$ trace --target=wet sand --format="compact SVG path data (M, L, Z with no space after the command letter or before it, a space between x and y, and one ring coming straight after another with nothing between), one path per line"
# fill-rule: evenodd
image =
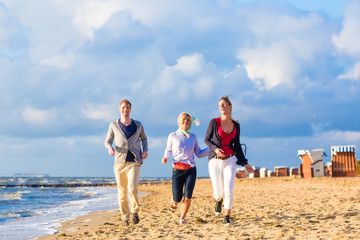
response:
M153 184L146 184L139 186L139 191L148 193L141 198L140 221L139 225L120 226L120 218L118 210L97 212L62 223L62 226L57 234L38 238L42 240L53 239L169 239L306 239L358 239L360 235L360 178L333 178L329 177L306 179L292 177L237 179L235 183L234 206L232 212L233 226L226 227L223 222L223 215L214 216L214 204L210 179L197 179L191 207L187 215L188 226L179 225L180 208L174 214L168 210L171 196L171 183Z

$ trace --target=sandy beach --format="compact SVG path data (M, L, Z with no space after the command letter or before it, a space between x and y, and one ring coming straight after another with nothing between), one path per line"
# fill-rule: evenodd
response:
M234 205L232 212L233 226L225 227L223 223L223 215L215 216L213 212L214 204L210 179L198 179L195 187L192 204L187 216L188 225L182 226L178 224L180 210L173 214L168 210L171 194L171 183L153 184L144 184L139 186L139 190L146 193L141 200L140 221L138 225L125 227L120 225L119 210L97 212L72 220L63 223L57 234L38 238L42 240L53 239L189 239L358 239L360 235L360 178L333 178L329 177L306 179L291 177L272 178L236 179Z

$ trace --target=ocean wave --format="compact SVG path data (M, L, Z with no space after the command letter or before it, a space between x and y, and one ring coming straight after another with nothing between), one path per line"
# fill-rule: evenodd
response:
M68 188L73 191L71 192L64 188L45 188L47 192L43 192L38 188L31 188L21 189L7 188L6 191L11 191L19 195L23 194L21 202L11 201L6 201L6 205L2 205L3 209L0 209L0 239L4 239L5 235L9 237L5 239L27 239L38 236L52 234L57 226L63 221L88 214L89 212L113 209L118 208L117 197L117 189L113 188L84 187L82 188ZM26 194L28 190L32 193ZM15 207L17 211L13 211ZM28 211L20 211L25 209Z
M88 191L87 188L69 188L67 191L71 193L72 193L76 194L82 198L93 197L98 193L95 191Z
M13 179L11 178L7 178L9 179L0 180L0 183L4 183L13 182Z
M31 212L29 211L24 210L22 211L9 212L1 213L0 216L0 222L3 221L11 219L20 218L29 217L33 216Z
M73 193L77 193L85 191L81 188L68 188L67 191Z
M24 194L30 193L30 191L15 191L17 192L9 193L0 194L0 201L7 201L18 200L22 200L23 193Z
M17 218L21 217L21 215L17 213L13 212L10 212L6 213L0 214L0 219L4 219Z
M69 177L71 178L65 177L46 177L42 178L36 177L21 178L21 177L15 179L7 177L0 177L0 187L38 187L42 186L47 187L75 187L96 186L115 185L115 178L113 177Z
M87 192L80 194L80 197L87 198L85 197L90 197L96 195L96 192Z

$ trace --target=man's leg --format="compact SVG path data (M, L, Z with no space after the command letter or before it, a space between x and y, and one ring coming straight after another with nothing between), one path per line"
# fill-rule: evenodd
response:
M125 164L115 164L114 167L114 171L117 184L118 192L118 198L119 208L121 215L123 221L128 221L129 219L129 208L127 198L127 187L128 183L127 176L126 172L128 164L124 163Z
M138 185L140 172L140 168L141 164L139 163L131 163L129 166L127 173L128 186L128 190L130 199L131 212L132 214L137 213L138 213L139 209L138 189Z

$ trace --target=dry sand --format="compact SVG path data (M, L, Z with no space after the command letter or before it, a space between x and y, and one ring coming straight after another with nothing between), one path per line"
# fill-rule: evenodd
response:
M235 188L234 207L231 214L235 225L226 228L223 223L223 215L215 216L213 212L214 206L211 183L209 179L198 179L195 187L192 204L187 216L188 225L184 226L178 224L180 210L173 214L168 210L171 194L171 183L155 184L146 184L139 186L139 190L148 193L141 199L140 220L138 225L125 227L119 225L119 211L115 210L98 212L63 223L57 234L38 238L42 240L51 239L177 239L183 238L188 239L360 239L360 178L333 178L329 177L306 179L287 177L259 179L236 179Z

